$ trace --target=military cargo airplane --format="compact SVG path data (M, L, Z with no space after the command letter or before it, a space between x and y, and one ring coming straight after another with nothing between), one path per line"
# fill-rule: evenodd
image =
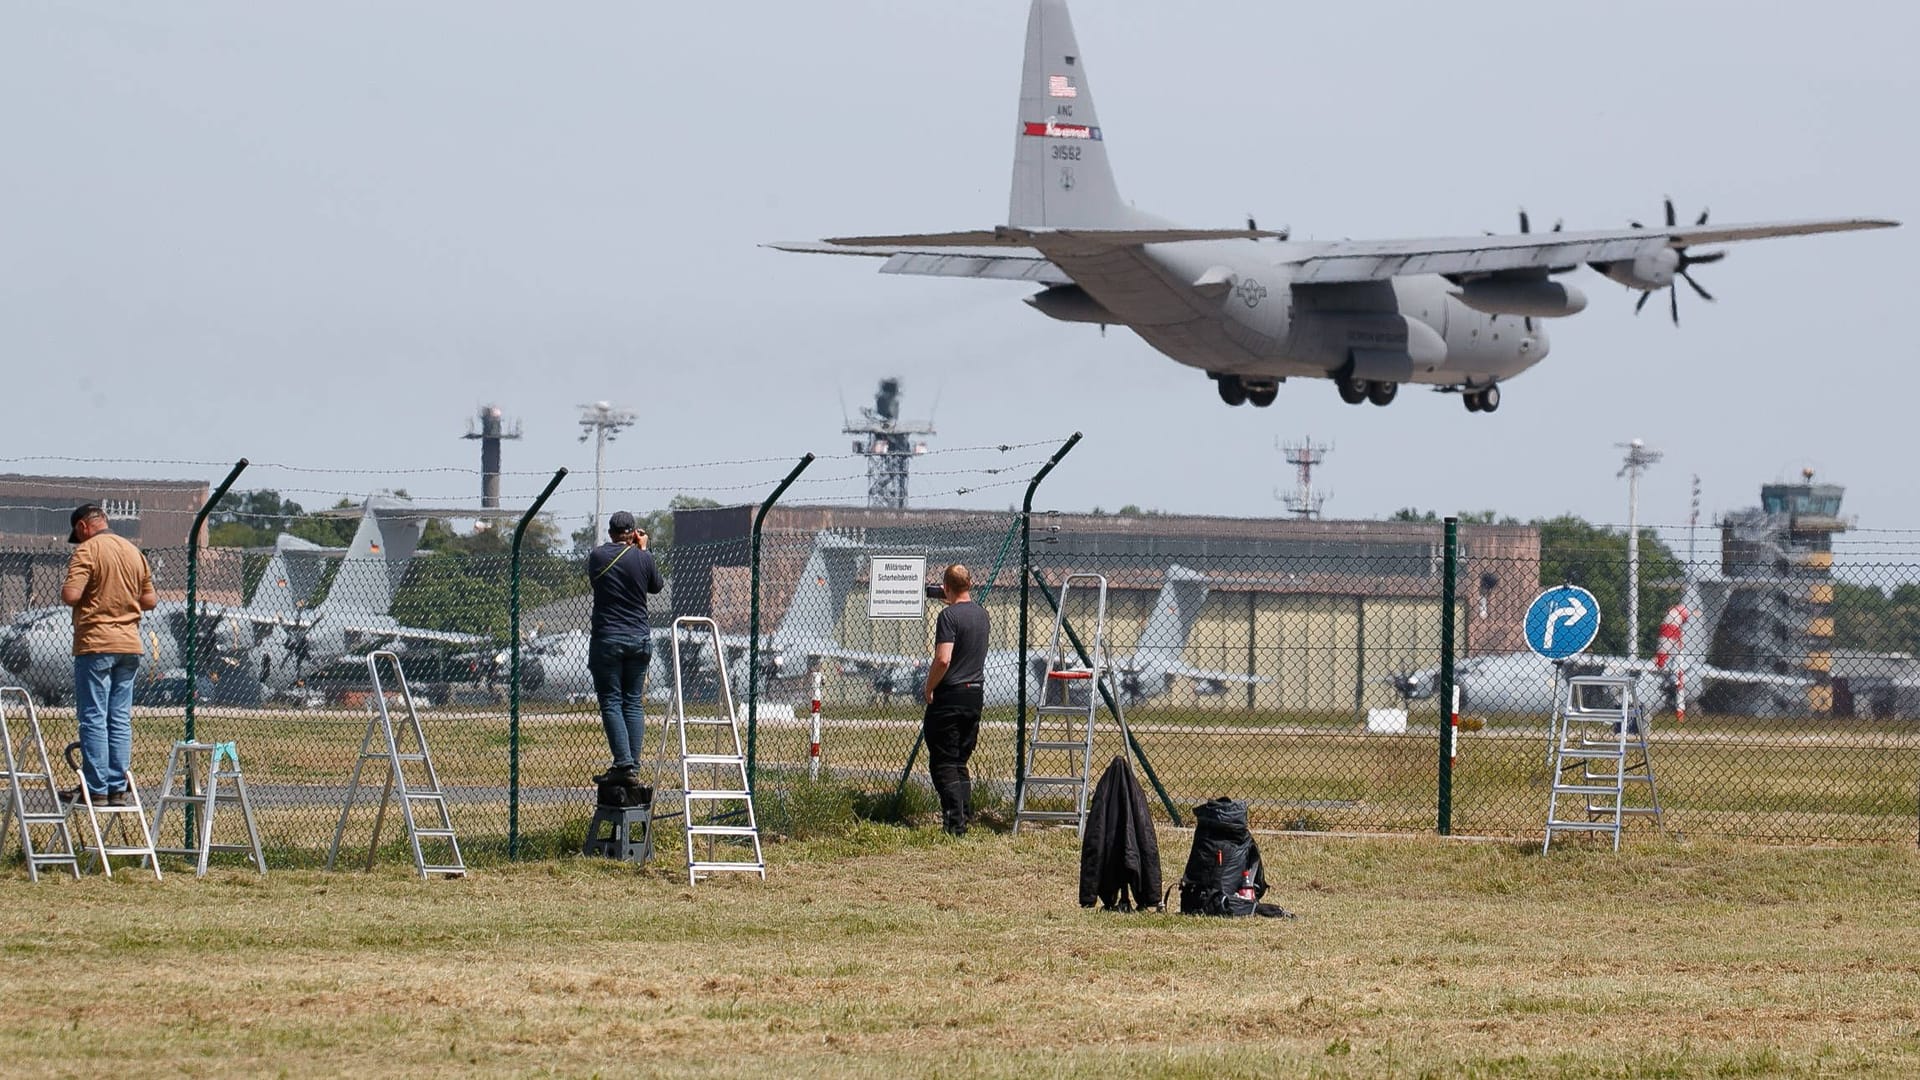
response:
M1707 300L1714 299L1688 271L1724 258L1725 251L1695 252L1699 245L1895 226L1895 221L1855 218L1709 226L1705 211L1690 225L1681 224L1669 199L1663 225L1610 230L1533 232L1523 211L1518 235L1324 242L1291 241L1284 230L1185 228L1137 210L1121 200L1108 161L1109 134L1096 111L1085 57L1075 40L1065 0L1033 0L1028 22L1008 223L988 229L946 233L862 236L768 245L780 250L883 258L882 273L1029 281L1045 286L1025 302L1056 320L1126 327L1169 358L1207 373L1227 405L1269 406L1286 378L1330 378L1345 402L1388 405L1404 383L1460 394L1468 411L1491 412L1500 406L1502 385L1544 359L1551 345L1541 320L1580 313L1588 301L1577 287L1554 278L1584 265L1640 293L1636 313L1657 290L1666 290L1676 326L1680 281Z

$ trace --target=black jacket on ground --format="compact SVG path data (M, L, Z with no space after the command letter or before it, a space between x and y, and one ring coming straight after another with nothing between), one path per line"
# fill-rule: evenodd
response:
M1108 909L1130 910L1159 907L1162 899L1162 881L1157 840L1145 797L1124 756L1116 755L1096 785L1089 807L1082 849L1079 900L1082 907L1092 907L1096 898Z

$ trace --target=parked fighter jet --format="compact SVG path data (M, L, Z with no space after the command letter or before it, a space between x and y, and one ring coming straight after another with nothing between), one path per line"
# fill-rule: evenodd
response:
M1551 714L1556 693L1565 678L1592 675L1634 678L1637 698L1644 709L1673 710L1687 700L1697 700L1717 681L1805 688L1810 681L1803 677L1721 668L1681 649L1683 626L1695 622L1695 640L1710 641L1721 609L1721 597L1704 598L1699 583L1690 583L1683 601L1669 611L1662 628L1660 646L1651 660L1625 657L1583 654L1569 658L1557 674L1554 662L1531 651L1465 658L1455 665L1455 682L1460 688L1460 709L1484 713ZM1407 701L1431 699L1439 691L1438 667L1392 676L1386 680Z
M1046 286L1026 302L1056 320L1126 326L1165 356L1208 373L1227 405L1270 406L1286 378L1330 378L1347 403L1387 405L1407 382L1461 395L1468 410L1492 412L1501 404L1501 385L1545 358L1550 344L1540 320L1577 314L1588 302L1577 287L1552 278L1584 265L1642 294L1636 310L1664 288L1677 326L1679 280L1706 300L1714 299L1688 272L1726 254L1693 250L1703 244L1895 226L1893 221L1858 218L1709 226L1705 211L1690 225L1680 224L1670 199L1661 226L1609 230L1532 232L1523 211L1518 235L1376 241L1292 242L1284 230L1184 228L1136 210L1121 200L1108 161L1109 132L1096 113L1085 57L1076 43L1065 0L1034 0L1028 23L1008 224L966 232L850 237L769 245L779 250L880 257L884 273L1031 281Z
M303 602L319 578L320 560L336 552L289 535L278 538L274 556L246 606L201 604L197 626L200 669L213 696L222 703L249 704L298 688L310 674L334 662L381 645L402 647L409 641L475 645L484 639L475 636L401 626L388 612L395 590L430 515L402 500L374 496L366 501L355 537L344 553L324 601L308 609ZM72 696L71 611L61 606L24 612L0 633L0 661L12 678L50 704ZM185 602L168 600L144 617L141 631L147 649L135 693L158 704L184 698L185 686L167 688L183 678L187 623Z
M1169 693L1179 676L1194 679L1209 693L1226 684L1264 683L1269 679L1244 673L1195 668L1181 660L1209 590L1209 578L1205 573L1175 564L1168 567L1163 587L1131 653L1111 656L1110 662L1126 704L1131 705ZM1027 678L1029 701L1039 702L1048 660L1045 649L1030 649L1023 659L1016 649L990 650L985 658L983 696L985 706L1012 706L1018 703L1019 678ZM930 660L925 657L906 658L883 673L885 691L914 698L922 692Z
M327 549L289 535L282 535L249 603L240 608L217 604L201 604L198 622L199 655L210 682L239 665L236 659L257 645L264 634L249 623L289 619L297 616L295 581L310 584L318 579L309 557L324 555ZM49 606L22 611L0 633L0 665L8 677L48 704L57 704L72 697L72 624L70 608ZM187 615L184 601L164 601L142 618L143 657L135 688L136 700L144 704L177 704L185 701L184 666Z

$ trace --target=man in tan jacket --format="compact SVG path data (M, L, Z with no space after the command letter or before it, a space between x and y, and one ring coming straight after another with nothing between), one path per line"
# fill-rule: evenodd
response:
M75 701L83 760L83 779L94 803L126 805L131 752L131 709L135 678L143 650L140 633L140 614L158 606L150 571L143 553L129 541L110 532L106 515L100 506L87 502L72 512L69 542L76 545L61 594L62 601L73 608ZM77 789L67 793L70 801L80 797Z

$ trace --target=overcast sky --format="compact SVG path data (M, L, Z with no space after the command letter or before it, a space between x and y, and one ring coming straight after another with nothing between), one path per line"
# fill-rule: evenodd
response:
M575 406L605 398L642 416L609 453L615 467L846 453L841 409L869 402L877 378L902 376L909 415L935 414L934 448L1053 439L1081 429L1087 437L1047 486L1044 504L1265 516L1290 478L1275 438L1333 442L1321 479L1329 516L1383 516L1402 506L1625 520L1617 443L1638 435L1667 454L1644 481L1642 521L1683 523L1695 472L1707 514L1753 504L1759 484L1811 467L1844 484L1861 528L1920 530L1913 429L1920 365L1915 324L1920 8L1887 2L1479 3L1075 2L1076 30L1123 196L1192 226L1289 225L1298 238L1440 236L1513 229L1516 208L1581 229L1657 218L1663 194L1720 222L1827 216L1898 217L1902 230L1748 243L1695 274L1721 301L1682 294L1679 331L1658 295L1636 319L1632 293L1581 270L1589 311L1551 324L1552 356L1508 386L1498 415L1469 415L1455 398L1409 388L1390 408L1345 406L1326 381L1289 382L1271 409L1226 408L1204 374L1161 357L1129 333L1052 322L1019 302L1031 285L879 276L876 262L775 253L760 243L856 233L969 229L1005 221L1025 0L694 3L6 3L0 7L0 251L1 459L34 455L271 462L338 469L473 468L477 448L458 438L479 402L497 402L525 424L508 469L591 468ZM611 503L641 511L682 490L744 502L785 467L627 473ZM456 473L368 476L263 470L242 484L309 489L307 504L376 485L464 497L474 482ZM218 477L219 468L13 462L0 469ZM554 505L584 521L592 482L578 473ZM1013 486L930 501L1002 508L1019 498ZM799 496L858 496L859 480L802 487ZM1006 463L992 454L926 459L953 469ZM943 476L915 484L929 494L982 481ZM813 475L857 478L861 464L838 459ZM538 489L534 477L509 478L509 497Z

